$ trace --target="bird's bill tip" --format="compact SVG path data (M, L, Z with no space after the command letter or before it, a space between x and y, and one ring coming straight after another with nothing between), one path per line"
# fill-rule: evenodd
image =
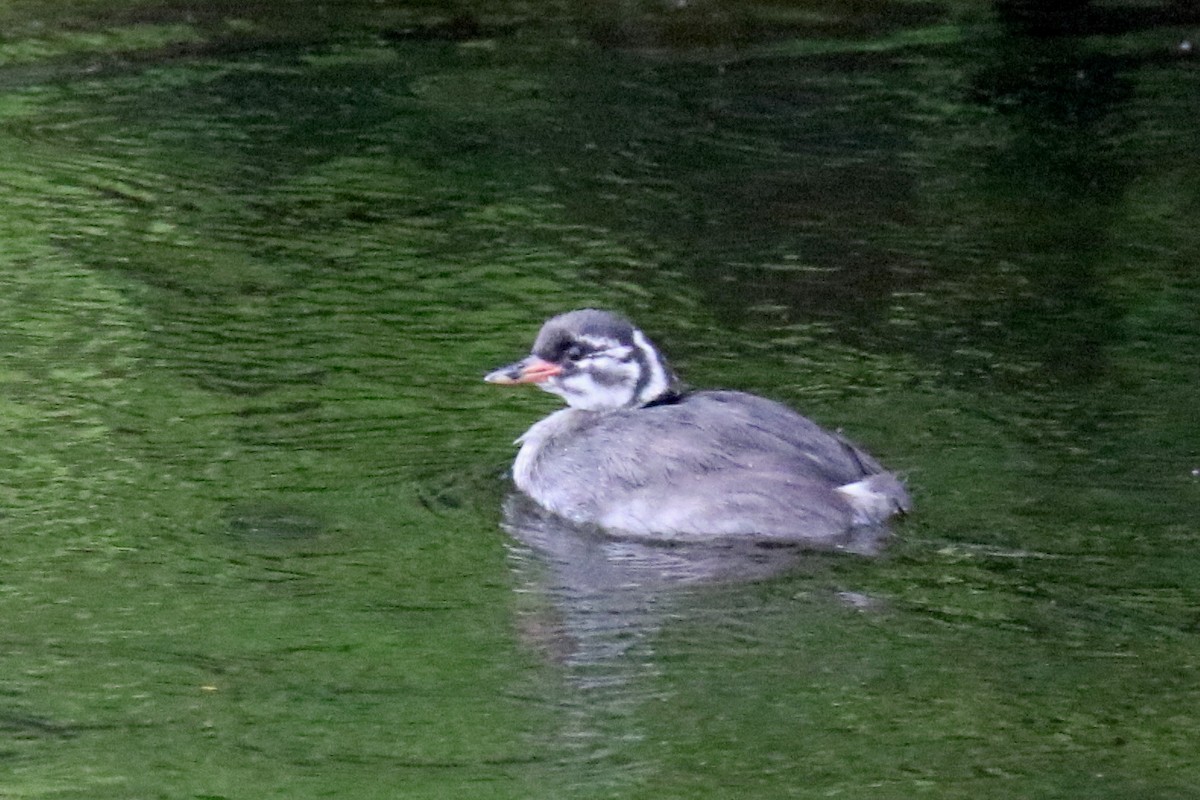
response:
M485 382L502 385L512 385L532 383L540 383L560 373L563 369L558 365L535 356L531 356L523 360L491 372L484 377Z

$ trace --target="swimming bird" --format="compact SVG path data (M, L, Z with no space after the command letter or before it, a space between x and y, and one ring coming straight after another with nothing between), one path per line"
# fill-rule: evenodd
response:
M741 391L686 391L657 347L625 317L603 310L581 309L554 316L543 325L528 357L487 374L485 381L505 385L531 384L563 398L568 406L537 422L516 441L520 446L511 472L517 488L544 508L574 523L598 526L613 533L657 540L706 540L735 537L837 546L861 526L878 526L894 514L910 510L910 499L901 481L856 444L775 401Z

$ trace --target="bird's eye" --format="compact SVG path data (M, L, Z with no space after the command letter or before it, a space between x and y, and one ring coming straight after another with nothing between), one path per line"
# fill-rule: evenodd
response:
M563 353L563 359L569 361L574 362L579 360L585 356L587 351L582 345L576 343L569 346Z

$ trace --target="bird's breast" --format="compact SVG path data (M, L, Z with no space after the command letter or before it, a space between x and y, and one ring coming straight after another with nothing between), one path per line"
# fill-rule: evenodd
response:
M518 489L536 498L540 493L539 489L549 478L542 475L542 462L548 448L554 440L567 435L579 428L584 421L581 417L585 417L590 413L568 408L555 412L531 426L517 441L521 446L513 465L513 479Z

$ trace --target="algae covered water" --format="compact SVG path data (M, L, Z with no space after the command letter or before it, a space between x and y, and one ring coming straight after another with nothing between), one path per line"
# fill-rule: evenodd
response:
M0 336L0 560L0 795L37 798L444 797L1188 797L1196 784L1200 696L1200 444L1195 407L1200 380L1200 244L1195 19L1093 8L1074 31L1021 16L1019 6L882 4L878 9L706 5L457 9L262 2L246 7L123 3L11 4L0 44ZM663 347L690 384L754 390L844 431L908 477L916 508L879 558L736 548L656 548L597 537L570 537L507 493L513 439L557 401L485 386L481 375L525 348L546 316L587 304L623 310Z

